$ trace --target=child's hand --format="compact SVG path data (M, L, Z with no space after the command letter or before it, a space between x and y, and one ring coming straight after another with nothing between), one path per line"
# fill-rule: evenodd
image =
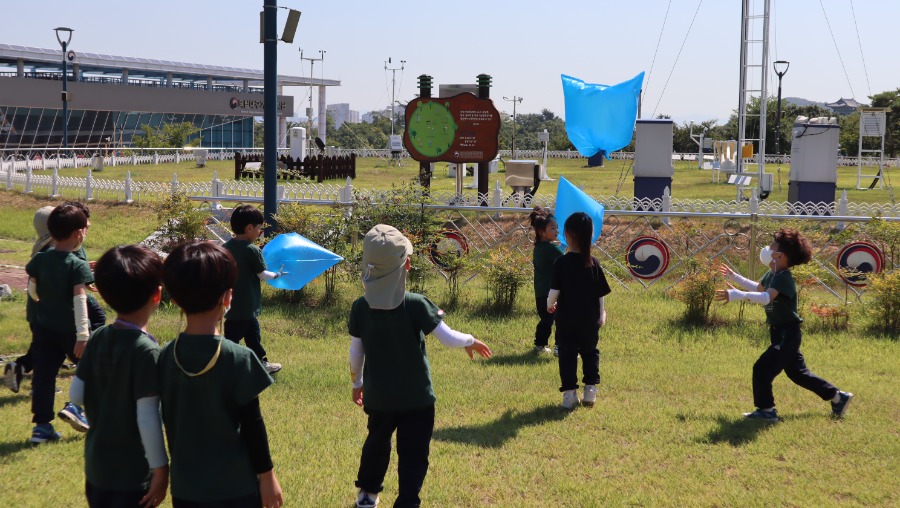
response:
M93 271L95 270L96 261L92 261L88 262L90 270Z
M74 348L74 354L75 358L80 359L85 351L87 345L87 341L77 341Z
M362 387L358 388L352 388L352 400L356 405L361 407L363 404L363 388Z
M98 290L95 285L96 284L90 283L92 284L86 284L85 287L88 290L92 292L97 292Z
M716 290L714 298L717 301L721 301L725 303L727 303L730 301L729 297L728 290L722 289L720 290Z
M166 496L168 484L169 468L167 464L158 468L153 469L149 489L146 495L139 501L139 505L145 508L154 508L160 505Z
M485 358L489 358L492 356L492 352L488 346L482 342L475 338L473 344L470 346L466 346L465 349L470 359L474 359L474 353L476 352L480 355Z
M259 475L259 485L263 508L280 508L283 503L283 493L279 483L276 477L273 468L267 472Z
M735 273L730 267L723 263L718 265L717 269L726 279L730 279Z
M548 307L547 312L551 314L555 313L555 312L557 309L558 303L554 303L552 306Z

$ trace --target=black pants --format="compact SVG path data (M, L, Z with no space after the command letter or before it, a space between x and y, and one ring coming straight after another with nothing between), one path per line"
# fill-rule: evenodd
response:
M55 383L59 370L67 356L74 360L74 348L76 340L75 332L60 332L48 329L35 323L31 352L33 359L34 370L32 380L32 403L33 423L38 424L50 423L54 417Z
M120 491L101 488L92 485L86 481L86 495L89 506L93 508L135 508L139 506L139 502L147 492L147 489L131 491Z
M226 319L224 323L224 336L233 342L239 344L242 338L244 340L247 347L252 350L260 361L265 363L267 360L267 354L261 343L261 333L258 319L253 318L244 320Z
M90 295L88 295L87 304L88 317L90 328L92 332L106 324L106 314L95 299ZM34 363L32 353L32 346L29 344L29 348L25 355L21 356L15 360L17 364L22 365L24 372L31 372L34 367ZM30 324L32 335L32 343L34 340L34 325ZM70 357L70 361L75 362L74 357Z
M262 503L261 496L257 493L252 495L220 501L208 502L204 502L190 501L179 499L173 496L172 503L173 508L260 508Z
M434 426L434 405L423 408L405 411L377 411L366 407L368 435L363 446L356 486L368 492L377 493L383 491L383 482L389 463L391 448L391 436L396 429L397 435L399 493L394 507L418 507L421 503L419 496L427 471L429 462L430 444Z
M556 332L556 344L558 348L558 360L561 385L560 392L577 389L579 386L577 380L577 369L578 357L581 356L583 374L582 383L586 385L597 385L600 381L599 367L600 355L597 347L599 340L599 326L595 324L583 327L574 327L562 325L557 321Z
M551 334L554 318L554 316L547 311L547 296L542 297L536 297L536 307L539 318L539 321L536 327L534 345L540 347L548 346L548 341Z
M772 388L772 382L783 370L792 382L815 393L824 400L833 399L837 392L836 388L830 383L810 372L806 365L803 355L800 350L802 336L799 322L776 326L770 326L770 337L771 345L759 358L753 366L753 385L754 403L756 407L766 409L774 407L775 403Z

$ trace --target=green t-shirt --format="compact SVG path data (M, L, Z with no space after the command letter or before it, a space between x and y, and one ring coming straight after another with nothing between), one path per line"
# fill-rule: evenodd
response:
M85 382L84 407L90 425L85 442L85 469L87 480L93 485L101 488L120 491L131 491L143 489L149 480L150 470L138 429L136 413L138 399L157 395L159 391L157 361L161 347L149 336L140 330L119 329L109 325L98 330L93 334L77 367L76 375Z
M761 283L765 290L771 288L778 291L778 296L768 304L764 306L767 320L770 325L780 325L798 322L802 322L798 312L798 305L796 285L791 273L788 269L775 272L769 271L761 278Z
M564 254L563 248L551 242L545 241L539 241L534 244L533 255L534 277L534 286L536 298L546 298L549 292L552 278L554 262L558 258Z
M31 324L36 317L36 308L35 310L36 303L30 297L26 299L26 320ZM72 252L77 258L87 261L86 252L82 244L82 246L77 250ZM44 252L53 248L48 244L38 252Z
M37 253L26 265L26 273L37 281L37 289L40 300L35 306L34 318L36 323L51 330L66 333L75 333L73 298L73 287L82 284L88 284L94 281L93 275L87 262L77 257L74 253L52 250Z
M182 333L177 340L169 343L162 349L159 359L160 391L163 415L170 455L171 488L172 496L188 501L205 502L221 501L254 494L258 491L258 479L253 469L244 440L240 438L239 408L247 404L274 382L253 352L220 336L206 335L190 335ZM207 373L194 377L187 376L175 362L175 355L186 372L195 373L202 371L213 357L220 343L221 351L216 363Z
M227 319L251 319L259 316L261 309L261 289L260 280L257 275L267 269L260 248L250 241L233 238L224 243L223 247L230 251L235 259L238 271L237 278L233 291L231 307L224 317Z
M433 331L441 322L444 312L423 295L407 292L402 304L393 310L372 310L363 296L353 303L348 322L348 331L350 335L361 339L365 352L363 376L364 406L377 410L394 411L420 408L434 405L435 399L424 337Z

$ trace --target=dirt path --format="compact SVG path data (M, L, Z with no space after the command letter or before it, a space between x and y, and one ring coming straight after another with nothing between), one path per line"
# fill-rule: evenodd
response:
M24 291L27 286L27 275L24 269L7 265L0 265L0 284L8 284L11 288Z

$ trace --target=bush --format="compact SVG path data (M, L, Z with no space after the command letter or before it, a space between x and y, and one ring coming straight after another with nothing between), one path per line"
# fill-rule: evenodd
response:
M835 331L841 331L846 330L849 326L850 313L847 305L820 305L813 302L810 306L810 312L817 317L818 328L822 330Z
M867 283L867 291L872 297L872 301L868 308L875 321L874 327L896 336L900 330L900 270L891 272L882 272L878 274L868 276Z
M683 317L685 323L706 325L711 323L711 306L714 298L717 285L722 285L723 279L720 273L713 269L709 260L701 258L690 258L685 261L685 270L684 277L669 291L672 297L684 303L686 307Z
M519 289L530 279L531 265L523 262L521 257L508 247L501 246L490 252L482 261L488 297L487 307L498 312L507 313L513 309Z
M150 242L152 247L166 253L170 252L180 243L199 239L206 240L209 236L206 226L209 219L209 213L197 207L191 202L186 193L176 193L154 207L159 224L159 228L154 241Z

